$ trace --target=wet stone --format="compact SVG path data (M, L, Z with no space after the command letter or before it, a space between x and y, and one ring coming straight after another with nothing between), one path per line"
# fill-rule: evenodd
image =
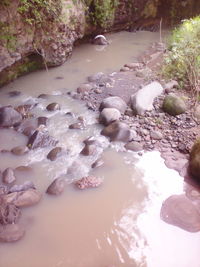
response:
M79 189L95 188L98 187L102 184L103 180L94 176L86 176L88 177L84 177L76 182L75 181L75 186Z
M91 82L96 82L100 80L101 78L105 76L105 74L101 72L99 72L95 74L88 77L88 81Z
M2 174L2 179L3 183L8 184L9 184L13 183L16 179L15 174L14 176L14 172L12 168L7 168Z
M80 153L85 156L95 155L97 152L97 146L94 142L93 144L86 144L85 146Z
M97 35L92 41L93 44L98 45L108 45L109 43L104 35Z
M17 125L22 121L22 115L13 108L10 106L0 107L0 126L3 127L9 127Z
M29 139L27 146L31 149L42 148L52 146L54 146L59 142L52 137L51 137L47 131L38 131L38 130L33 133L33 134Z
M8 193L8 187L5 185L0 185L0 196Z
M5 153L10 153L10 150L4 149L3 148L0 152L4 154Z
M56 147L50 151L47 156L47 160L48 159L52 161L56 160L58 156L59 157L61 155L62 149L61 147Z
M50 96L47 94L41 94L37 97L42 99L46 99Z
M73 113L69 111L70 112L65 113L66 116L74 117L74 114Z
M74 123L70 125L69 124L69 129L77 129L81 130L85 128L83 122L77 122L75 123Z
M57 103L52 103L50 104L45 108L49 111L53 111L60 110L60 105Z
M17 223L18 222L21 215L21 213L20 209L13 204L11 204L1 203L0 208L0 224L4 225L9 224Z
M28 153L29 150L27 146L19 146L15 147L11 150L12 154L17 155L23 155L27 153Z
M58 178L54 180L47 189L46 193L52 195L59 195L64 191L65 185L65 180L62 178Z
M91 145L97 142L97 140L92 136L89 137L82 142L86 145Z
M126 142L130 141L131 135L131 131L128 125L124 123L120 122L113 122L102 130L101 133L103 135L109 137L111 141L119 141Z
M17 97L21 95L21 92L16 90L15 91L11 91L8 93L9 97Z
M162 220L168 223L181 228L187 231L192 232L196 232L200 231L200 214L196 207L191 200L190 200L184 195L173 195L166 199L162 205L161 212L161 216Z
M101 111L99 119L100 123L105 124L103 125L107 125L114 121L119 120L119 119L121 116L121 114L119 110L114 108L105 108Z
M41 193L34 189L28 189L28 190L17 192L10 193L2 196L2 200L6 203L9 203L13 204L18 207L26 207L31 206L36 204L40 201L42 196Z
M19 240L24 236L25 232L23 226L16 224L8 224L6 225L0 225L0 242L15 242Z
M130 71L130 68L124 66L124 68L123 66L120 70L120 72L122 72Z
M35 189L35 187L33 183L34 182L28 181L27 180L24 184L18 185L14 185L9 189L9 193L24 191L28 190L29 189Z
M29 104L21 105L15 108L16 111L20 113L23 117L24 118L33 116L29 113L36 105L36 103L33 104Z
M88 92L94 87L90 84L84 84L80 85L77 89L77 93L83 93Z
M114 108L118 110L122 113L124 113L127 107L127 105L123 99L117 96L111 96L106 98L102 101L102 102L100 106L100 111L101 111L105 108Z
M43 125L45 125L46 126L48 119L47 117L38 117L38 126Z
M37 123L35 119L27 119L23 121L22 122L19 126L18 126L15 128L18 132L22 133L27 136L29 137L30 136L34 133L37 127Z
M104 162L101 158L99 159L98 159L93 163L91 167L93 168L97 168L103 165L104 163Z

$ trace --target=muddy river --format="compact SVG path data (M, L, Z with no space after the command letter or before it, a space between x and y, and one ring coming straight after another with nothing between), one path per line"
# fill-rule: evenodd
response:
M37 188L44 194L41 202L34 207L23 209L21 223L26 227L26 234L23 239L16 243L10 244L0 243L0 267L190 267L200 267L199 258L199 252L200 234L187 232L177 227L167 224L160 219L160 209L163 201L168 197L174 194L181 194L184 189L183 178L179 176L177 172L166 168L163 160L157 151L145 153L141 156L133 152L124 152L120 143L110 145L107 139L100 135L101 126L97 123L96 114L88 110L83 104L69 97L66 92L76 89L79 84L86 81L86 77L99 71L110 73L120 69L123 64L132 61L153 42L159 39L159 33L141 32L134 33L123 32L108 35L111 44L105 48L88 44L84 44L74 49L73 56L61 67L36 72L20 78L2 89L0 93L0 105L6 105L10 104L14 106L37 102L38 104L31 112L37 116L45 116L49 118L47 127L51 135L56 138L66 152L54 162L49 161L46 156L50 149L36 149L23 156L16 156L9 153L0 153L0 169L3 170L8 167L15 168L19 166L28 166L32 168L16 172L18 185L28 180L33 182ZM2 129L0 133L0 139L1 149L11 149L16 146L27 144L27 137L11 129ZM73 181L89 173L101 178L105 181L99 188L79 191L72 185ZM83 145L83 140L89 136L96 136L101 143L98 153L93 156L85 157L80 155ZM45 194L46 189L53 179L62 175L67 181L66 189L61 196L55 197ZM87 127L83 130L71 130L67 127L77 119L81 115L86 121ZM53 112L48 112L45 107L52 102L60 103L61 110ZM101 154L105 164L91 171L90 166ZM15 97L10 97L8 93L14 89L22 93ZM71 173L67 172L74 161L77 167ZM49 94L46 98L36 98L41 93ZM71 112L73 116L65 114Z

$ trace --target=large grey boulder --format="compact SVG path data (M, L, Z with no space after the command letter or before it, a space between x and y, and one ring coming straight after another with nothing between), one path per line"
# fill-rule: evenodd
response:
M102 130L101 134L110 138L111 141L118 141L127 142L131 140L132 134L130 129L128 125L122 122L117 121L115 122L114 122L109 125Z
M148 110L148 111L153 109L153 103L156 97L157 97L162 94L162 93L164 90L161 84L160 83L155 81L149 84L141 89L135 94L131 96L131 106L135 113L140 115L144 114L144 112Z
M103 100L100 106L100 111L101 111L105 108L114 108L118 110L123 114L127 108L127 104L126 103L123 99L118 96L110 96L112 97L108 97Z
M192 232L196 232L200 231L200 212L199 212L197 207L193 204L193 202L184 195L173 195L166 199L162 205L161 212L161 216L162 220L168 223L181 228L187 231Z
M10 127L19 124L22 120L22 115L13 108L10 106L0 107L0 127Z
M119 120L119 119L121 115L120 111L118 109L114 108L104 108L100 114L99 121L101 123L105 125L107 125L114 121Z
M186 112L187 108L187 107L183 99L182 99L178 96L172 93L168 95L167 95L164 100L163 105L163 107L162 107L165 112L173 116L179 115Z

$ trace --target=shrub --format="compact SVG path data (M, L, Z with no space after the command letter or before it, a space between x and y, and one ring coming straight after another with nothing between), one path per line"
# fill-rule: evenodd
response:
M199 95L200 85L200 16L190 19L184 20L182 24L173 31L171 36L169 40L169 49L165 57L164 65L163 70L164 75L170 78L177 79L182 87L188 88L192 90L195 94Z

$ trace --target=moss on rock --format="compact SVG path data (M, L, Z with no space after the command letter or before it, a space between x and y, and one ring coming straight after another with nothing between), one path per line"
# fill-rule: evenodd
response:
M179 97L173 94L169 94L171 95L166 96L163 103L163 110L167 113L173 116L175 116L183 113L187 110L185 102Z

